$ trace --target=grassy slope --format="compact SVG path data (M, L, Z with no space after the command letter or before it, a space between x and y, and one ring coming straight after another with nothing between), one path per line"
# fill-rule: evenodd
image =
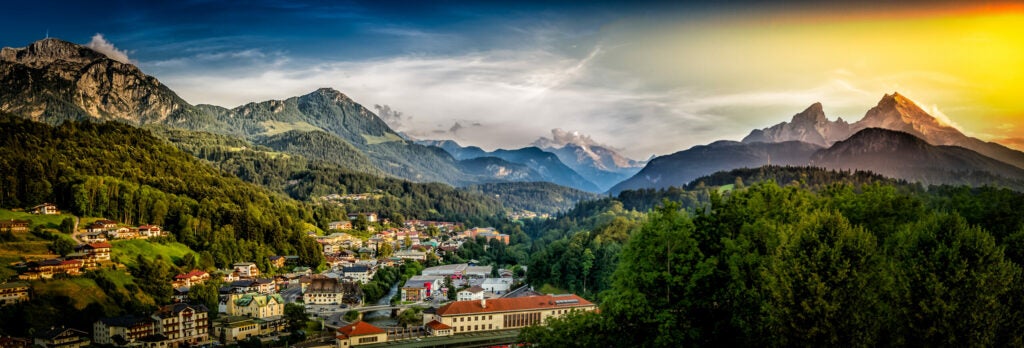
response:
M166 259L173 262L179 260L187 254L194 254L197 259L199 255L185 245L180 243L159 244L144 240L118 240L120 241L113 241L112 259L113 258L129 267L134 267L136 257L141 254L148 259L153 259L158 255L162 255Z
M0 209L0 220L9 220L13 219L28 220L32 222L30 228L39 225L50 228L58 228L63 220L64 219L74 216L66 214L54 215L38 215L25 212L15 212L4 209Z

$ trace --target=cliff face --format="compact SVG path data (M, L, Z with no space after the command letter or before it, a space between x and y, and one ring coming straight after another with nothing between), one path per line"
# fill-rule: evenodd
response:
M821 103L814 103L802 112L794 115L790 122L784 122L768 128L755 130L742 140L745 143L763 142L772 143L791 141L799 141L826 147L836 142L847 138L850 134L850 125L841 119L834 121L829 121L824 113Z
M180 122L185 120L187 115L199 114L192 107L156 79L143 73L133 65L119 62L89 48L57 39L44 39L22 48L3 48L0 52L0 111L22 116L33 120L54 124L69 120L117 120L135 124Z

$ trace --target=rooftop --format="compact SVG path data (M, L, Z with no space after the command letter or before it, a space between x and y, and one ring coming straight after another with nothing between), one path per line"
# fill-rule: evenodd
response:
M441 316L514 311L555 308L570 308L577 307L594 306L594 304L574 294L567 295L555 295L524 297L491 299L486 301L486 309L483 305L482 301L459 301L453 302L439 308L437 314Z
M368 335L382 334L386 333L384 330L363 321L358 321L358 322L342 327L337 330L339 334L338 338L346 339L352 337Z

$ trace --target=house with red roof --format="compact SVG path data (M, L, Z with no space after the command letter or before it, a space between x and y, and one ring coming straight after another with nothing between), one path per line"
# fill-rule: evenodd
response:
M574 294L559 295L529 296L523 297L488 299L468 301L458 301L447 304L437 309L436 313L430 316L424 315L424 321L435 321L451 327L451 334L458 334L521 328L535 324L544 324L550 318L557 318L573 311L592 311L597 309L596 305L585 299Z
M363 321L359 321L352 324L342 327L337 330L336 341L336 347L341 348L363 345L387 342L387 335L385 330Z
M209 279L210 279L210 275L206 272L196 269L194 269L189 272L176 275L172 283L172 287L177 288L184 287L189 288L194 285L202 283Z

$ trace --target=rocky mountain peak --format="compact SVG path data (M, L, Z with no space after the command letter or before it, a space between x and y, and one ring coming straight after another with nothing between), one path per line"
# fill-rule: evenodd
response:
M0 50L0 60L34 66L50 63L56 61L66 61L80 63L86 63L107 58L101 53L84 46L54 38L42 39L22 48L12 48L6 47Z
M808 123L812 124L823 123L828 122L828 121L823 110L822 104L820 102L816 102L800 113L794 115L791 122L794 123Z

